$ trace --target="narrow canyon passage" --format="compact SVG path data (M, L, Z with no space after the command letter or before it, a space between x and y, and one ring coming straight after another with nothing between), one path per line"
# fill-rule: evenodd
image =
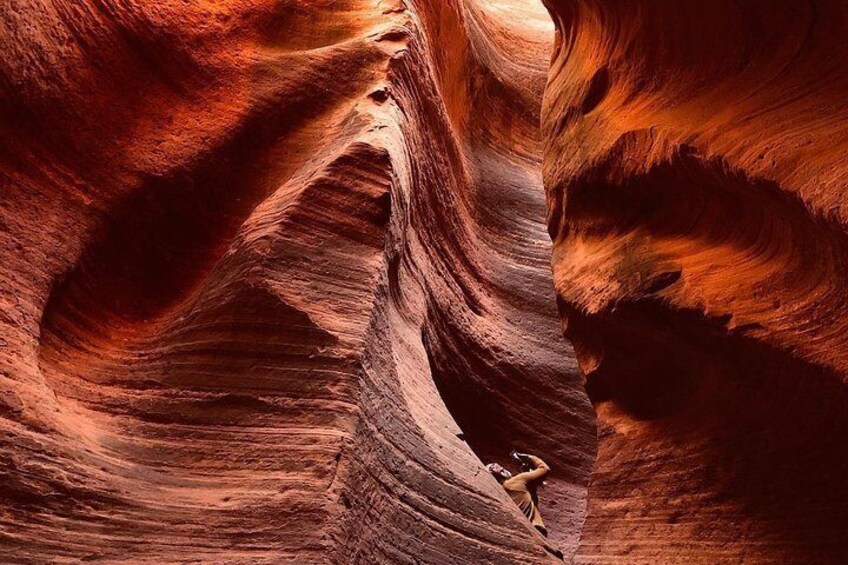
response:
M558 563L555 547L572 563L841 563L848 535L846 344L848 250L843 139L848 119L847 10L838 0L681 3L670 0L227 0L219 2L14 0L0 4L0 559L4 563ZM539 454L552 466L538 506L551 535L543 539L483 466L514 449Z
M553 562L553 545L570 556L577 548L596 441L594 416L556 310L541 174L540 108L555 28L539 2L324 0L307 2L256 0L207 4L82 2L7 3L0 8L2 59L2 243L3 365L0 557L4 562L447 563ZM511 447L542 452L554 469L541 503L552 537L544 541L482 467L482 459L504 459Z

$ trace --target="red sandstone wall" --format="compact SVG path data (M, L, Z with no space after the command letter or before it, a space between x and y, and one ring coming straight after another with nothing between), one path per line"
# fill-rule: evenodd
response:
M848 370L845 323L848 262L845 137L848 120L845 28L848 15L844 1L711 1L707 2L548 0L559 31L543 109L548 223L554 243L554 277L563 315L599 419L599 451L589 490L589 512L576 562L585 563L842 563L845 559L848 490L844 484L848 464L846 379Z
M549 562L543 543L496 484L482 472L479 458L500 457L512 446L543 452L555 470L541 503L555 542L568 554L575 550L586 507L586 486L595 448L594 422L570 348L561 339L549 269L550 244L545 230L538 117L551 46L552 23L535 2L465 1L250 1L213 3L11 0L0 4L0 365L0 560L13 563L56 562L376 563Z
M2 562L479 563L551 562L544 543L480 466L515 446L544 454L555 472L540 496L553 543L579 563L842 563L847 515L845 285L848 268L843 143L846 122L845 9L840 2L547 0L558 32L536 2L496 0L154 2L10 0L0 6L0 558ZM555 299L575 351L561 339Z

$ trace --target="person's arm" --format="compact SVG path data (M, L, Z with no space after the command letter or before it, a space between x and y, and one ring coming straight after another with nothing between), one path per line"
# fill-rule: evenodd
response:
M549 467L541 458L527 454L518 454L519 457L528 461L535 468L532 470L517 474L514 478L528 482L537 481L545 477L550 471Z

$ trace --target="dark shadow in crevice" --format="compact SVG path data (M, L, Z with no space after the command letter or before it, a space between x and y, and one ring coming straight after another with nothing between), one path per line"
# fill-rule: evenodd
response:
M514 471L519 471L507 455L511 449L538 454L551 466L552 472L547 484L539 489L540 510L551 534L551 540L567 554L574 551L585 514L585 491L596 448L596 435L591 407L576 375L538 365L525 365L498 351L494 345L487 347L485 340L455 326L455 322L436 307L431 307L422 335L434 382L446 407L461 430L462 438L483 463L498 462Z
M848 549L848 449L848 391L838 375L753 339L727 332L724 319L709 319L695 311L673 311L660 301L645 300L618 306L615 312L584 318L572 312L569 318L569 335L577 341L589 334L602 360L597 370L588 376L587 389L595 404L612 403L636 421L650 421L655 435L612 435L601 453L632 454L631 466L650 465L655 474L633 479L628 486L604 482L615 475L601 459L596 466L603 471L594 482L591 496L626 499L631 491L661 499L672 493L732 509L724 514L727 544L763 544L763 551L791 562L803 555L808 563L837 563ZM684 511L684 518L696 521L702 510L696 507ZM743 522L754 524L743 534L735 531L733 525ZM685 484L668 482L685 475Z
M610 74L607 67L602 67L594 74L590 82L587 92L580 109L581 114L585 115L593 111L604 100L608 93L610 88Z
M591 314L559 297L560 314L568 321L566 333L587 372L587 391L601 415L602 438L590 493L589 553L604 553L602 548L631 547L634 560L642 547L649 555L658 539L685 544L720 544L729 555L754 554L785 562L840 563L848 546L848 489L841 478L848 472L848 394L840 374L800 358L814 359L806 342L795 351L781 349L758 320L734 325L731 311L712 317L697 309L679 309L669 299L679 281L698 284L681 266L690 253L699 254L706 270L709 260L725 271L739 303L779 306L784 299L838 292L838 282L848 274L848 240L837 220L814 213L799 196L768 180L752 178L719 159L705 159L685 145L646 172L628 174L626 164L653 142L648 132L630 132L593 168L559 188L552 196L552 236L565 248L572 237L601 242L627 241L608 265L611 278L622 284L616 301ZM629 512L637 512L651 527L631 526L629 539L615 539ZM814 311L812 301L808 311L820 325L839 322L838 312ZM681 501L677 517L665 524L671 499ZM760 270L741 271L749 262ZM638 531L645 541L631 539ZM681 520L687 527L671 528Z

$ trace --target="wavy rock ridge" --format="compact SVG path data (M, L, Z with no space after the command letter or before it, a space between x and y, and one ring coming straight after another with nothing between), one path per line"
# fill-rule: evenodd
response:
M232 1L211 3L13 0L0 5L0 246L3 250L0 331L0 442L0 560L10 563L100 561L104 562L355 563L550 562L551 556L503 491L480 471L480 458L501 457L511 445L545 453L554 470L542 508L556 544L568 553L576 550L596 440L593 417L570 348L561 338L549 271L550 246L544 226L539 113L554 28L543 8L532 1Z
M599 450L589 493L589 509L576 563L837 563L844 562L848 492L842 478L848 469L845 318L848 251L843 133L848 119L844 32L848 12L843 2L611 2L548 0L558 31L543 113L549 230L554 241L554 276L560 307L598 414Z
M11 0L0 5L0 245L0 561L9 563L144 562L299 563L548 563L552 544L578 563L842 563L848 531L845 281L848 268L843 137L848 115L844 5L836 0L731 2L545 0L550 17L536 0L231 0L215 3ZM542 492L542 512L553 539L543 540L480 466L512 446L543 454L555 471ZM574 350L560 336L560 316Z

